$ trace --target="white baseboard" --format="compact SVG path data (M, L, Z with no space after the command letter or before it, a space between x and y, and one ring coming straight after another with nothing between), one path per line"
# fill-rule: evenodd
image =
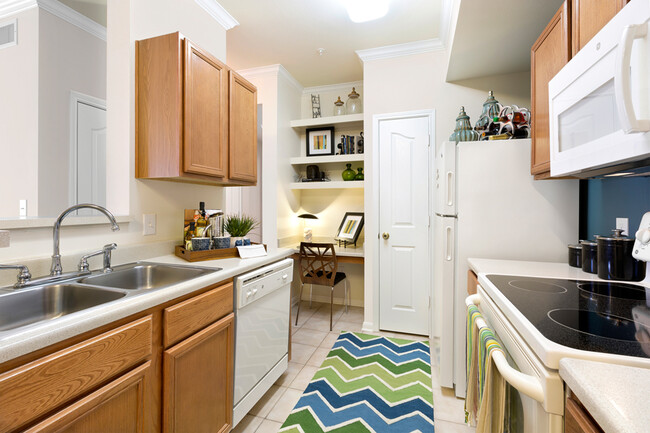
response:
M373 322L364 321L362 325L362 332L375 332L377 331L374 326Z

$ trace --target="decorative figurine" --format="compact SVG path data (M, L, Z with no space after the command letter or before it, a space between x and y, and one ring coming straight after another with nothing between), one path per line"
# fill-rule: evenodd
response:
M321 116L320 99L320 95L316 95L312 94L311 96L312 108L312 117L315 118L320 118Z
M494 97L493 91L491 89L488 93L488 98L483 104L483 109L481 114L478 120L475 125L474 129L480 133L487 130L489 124L493 119L494 117L498 115L501 109L501 105L499 103Z
M364 134L361 130L359 139L357 141L357 153L359 154L363 154L364 152Z

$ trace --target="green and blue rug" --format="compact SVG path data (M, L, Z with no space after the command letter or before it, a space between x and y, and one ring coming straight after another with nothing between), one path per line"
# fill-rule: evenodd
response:
M375 336L358 333L344 332L339 336L332 349L282 427L280 432L305 433L337 432L354 433L400 433L413 432L430 433L434 431L434 421L430 353L429 345L425 342Z

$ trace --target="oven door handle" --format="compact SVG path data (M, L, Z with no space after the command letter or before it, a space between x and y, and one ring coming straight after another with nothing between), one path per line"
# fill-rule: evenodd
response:
M504 379L512 386L522 393L532 398L541 403L544 403L545 396L543 387L539 379L535 376L524 374L509 365L502 350L494 350L491 353L496 366ZM472 305L479 306L481 298L479 294L473 294L466 298L465 302L468 307ZM490 329L482 316L476 319L476 323L479 329L486 328Z

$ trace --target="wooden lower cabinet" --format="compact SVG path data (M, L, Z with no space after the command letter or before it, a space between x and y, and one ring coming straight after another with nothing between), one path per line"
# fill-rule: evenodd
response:
M603 433L603 430L593 420L589 414L575 398L576 397L570 397L566 400L564 433Z
M467 291L468 295L472 295L477 293L478 280L477 276L472 270L468 270L467 287Z
M48 433L53 432L80 433L99 433L103 432L138 433L149 432L153 430L150 417L146 415L151 402L146 393L147 382L152 378L151 361L111 382L97 391L55 414L27 431L31 433Z
M231 313L223 319L188 338L164 352L163 361L163 428L165 432L191 432L195 433L226 432L230 430L232 423L234 360L234 314Z

